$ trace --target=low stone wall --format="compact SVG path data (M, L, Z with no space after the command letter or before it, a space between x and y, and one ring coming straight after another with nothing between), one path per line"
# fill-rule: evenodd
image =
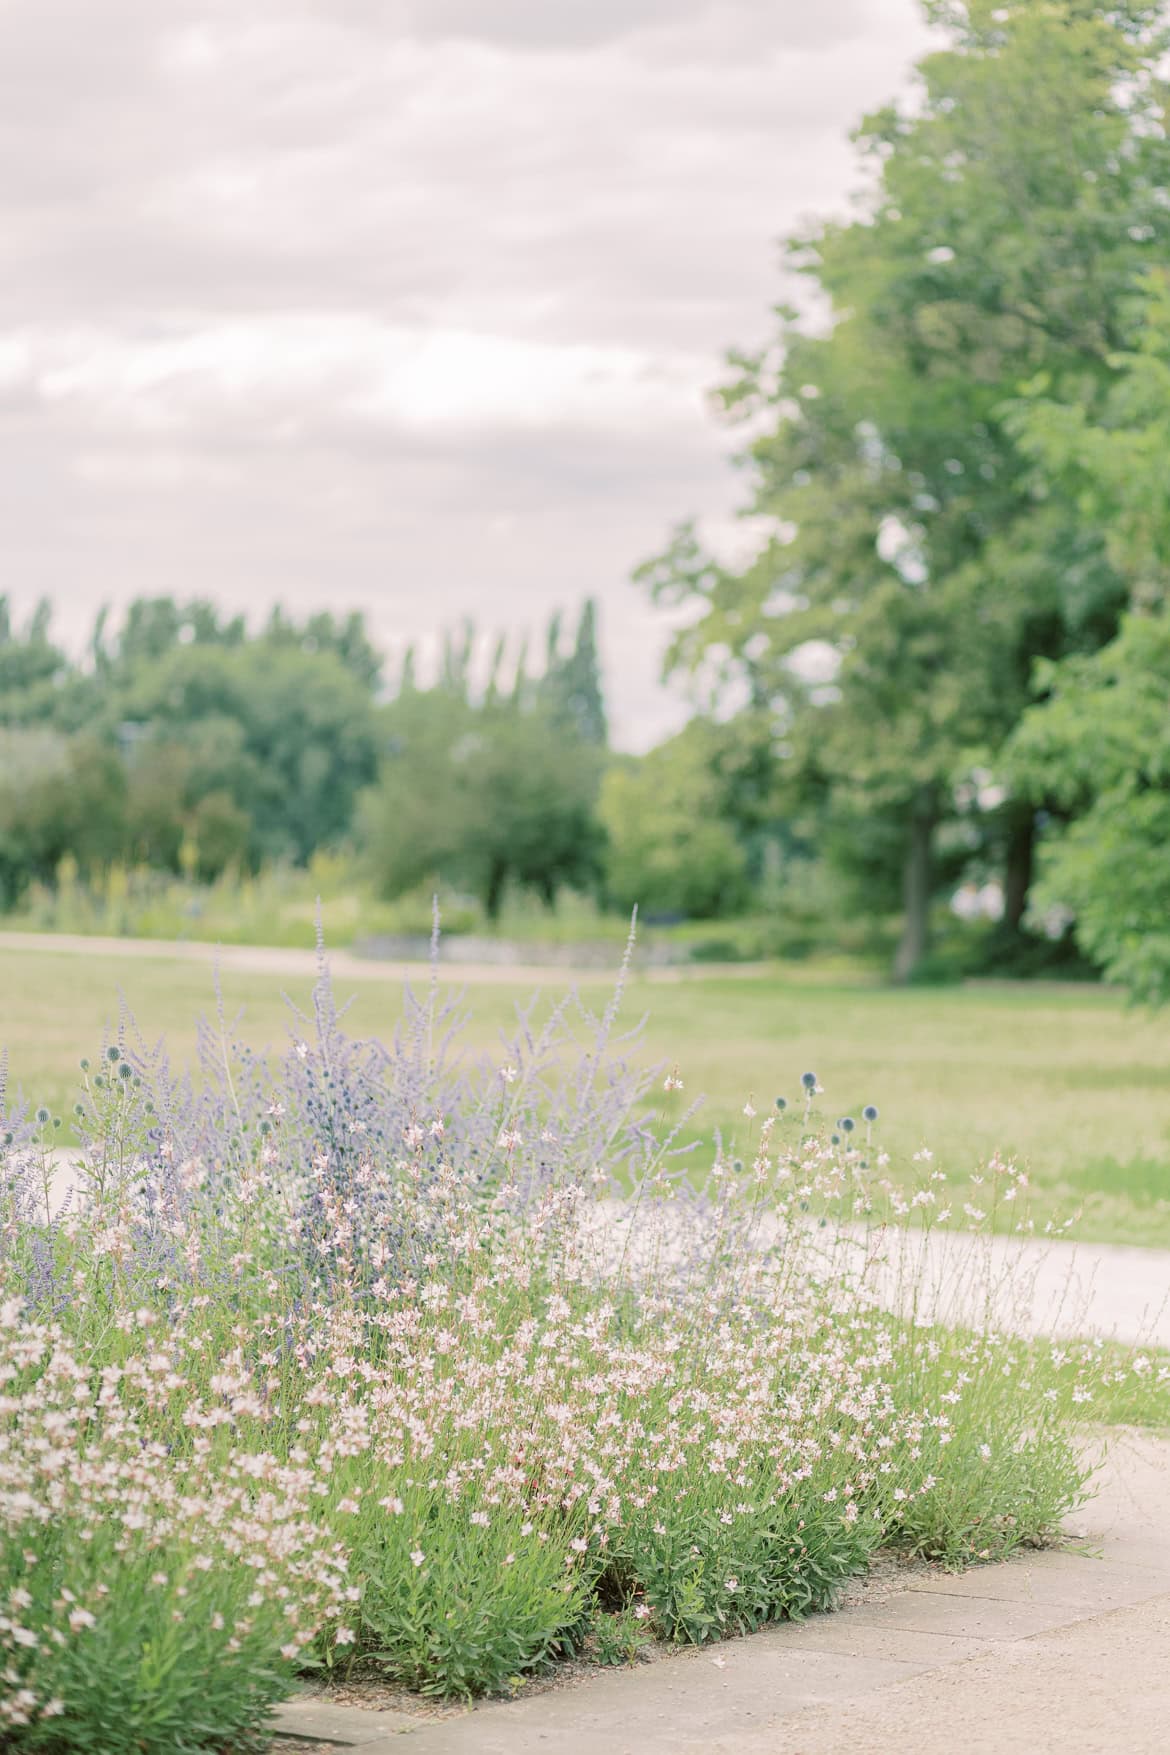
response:
M566 945L512 941L473 935L444 935L439 942L440 963L541 966L616 970L620 963L623 946L613 941L578 942ZM379 935L354 940L353 953L361 958L399 962L429 961L432 946L428 937ZM691 960L684 946L638 943L634 953L634 965L641 968L685 965Z

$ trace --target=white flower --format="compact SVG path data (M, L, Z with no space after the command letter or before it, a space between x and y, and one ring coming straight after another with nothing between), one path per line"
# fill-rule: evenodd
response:
M425 1555L422 1550L416 1549L410 1553L410 1558L414 1567L417 1568L421 1567L425 1559Z

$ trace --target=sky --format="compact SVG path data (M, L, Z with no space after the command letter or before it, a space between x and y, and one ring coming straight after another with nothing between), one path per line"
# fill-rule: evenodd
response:
M484 631L542 630L551 611L598 597L614 743L643 750L683 721L685 700L658 682L669 622L629 581L687 515L728 550L746 486L730 464L736 441L709 410L725 350L767 340L770 306L783 297L776 241L810 215L845 212L860 176L847 133L865 111L902 91L927 38L913 0L0 0L0 585L22 613L51 596L59 638L79 647L98 607L145 594L205 595L259 620L277 600L293 611L363 609L377 642L396 653L470 614Z

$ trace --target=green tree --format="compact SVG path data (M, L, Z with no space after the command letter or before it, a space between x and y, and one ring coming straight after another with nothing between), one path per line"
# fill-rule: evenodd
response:
M22 630L14 626L8 597L0 595L0 724L18 724L42 721L47 717L46 706L51 700L54 686L66 667L65 655L51 640L51 609L48 601L41 601Z
M386 755L378 783L362 800L361 833L371 871L384 895L397 896L425 881L443 880L469 889L480 897L490 919L497 918L509 882L534 889L552 906L562 885L590 887L599 875L601 839L594 811L599 775L597 753L567 736L542 703L524 707L511 700L472 704L459 688L440 687L426 691L410 690L384 710Z
M112 695L107 711L111 723L146 727L150 743L184 745L189 755L188 776L202 774L199 784L188 784L184 803L193 808L202 792L223 792L252 824L249 854L253 861L288 858L303 863L318 846L338 843L350 830L357 795L374 778L379 750L375 704L336 654L258 641L232 646L191 643L136 671L127 688Z
M540 690L554 717L569 733L587 744L603 749L607 741L607 723L602 686L597 633L597 612L595 600L590 599L583 605L572 650L563 657L559 651L560 616L554 617L549 628L548 663Z
M1053 402L1044 379L1035 380L1010 416L1019 442L1037 464L1042 484L1075 500L1083 525L1100 534L1136 608L1104 651L1043 666L1036 677L1038 701L1025 715L1007 751L1008 768L1016 784L1044 800L1059 826L1048 838L1041 901L1073 910L1080 947L1143 1000L1170 998L1170 706L1170 501L1166 493L1166 458L1170 451L1170 277L1161 271L1145 281L1137 346L1115 358L1117 377L1094 420L1085 409Z
M764 429L747 451L755 486L750 507L770 532L757 558L743 569L718 565L687 527L639 576L657 599L698 608L671 648L670 667L713 670L775 716L789 764L824 801L843 840L853 829L884 849L876 895L887 894L890 859L899 870L905 926L896 971L906 977L925 952L939 828L954 812L956 782L997 753L1028 702L1033 659L1095 648L1113 636L1127 593L1104 540L1060 494L1038 497L1033 463L1017 442L1007 408L1024 380L1046 372L1054 400L1093 409L1105 395L1129 333L1135 278L1170 241L1170 162L1158 69L1166 41L1159 4L1081 0L929 0L924 10L949 41L921 62L915 105L874 114L856 136L872 176L858 219L820 225L789 243L787 265L812 285L806 313L784 308L775 340L757 356L737 356L724 407ZM997 811L1013 920L1022 919L1031 873L1034 800L1021 797ZM833 676L812 681L804 657L820 641L835 657Z
M120 855L124 838L125 777L112 750L91 738L70 739L47 727L0 730L0 904L12 907L32 880L52 883L63 856L71 854L87 877Z
M1040 904L1072 912L1080 948L1141 1000L1161 1002L1170 997L1170 712L1170 617L1164 609L1128 618L1116 640L1102 653L1054 665L1043 677L1047 700L1024 717L1011 749L1012 767L1024 783L1042 792L1069 824L1048 846L1038 896Z
M607 838L605 890L609 901L625 912L637 905L643 913L708 918L735 911L747 898L747 857L731 824L719 815L724 800L712 766L706 724L697 720L677 736L642 758L617 761L605 773L598 812Z

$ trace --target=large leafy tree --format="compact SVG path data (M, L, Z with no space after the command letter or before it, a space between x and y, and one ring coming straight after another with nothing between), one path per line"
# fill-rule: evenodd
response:
M1055 822L1046 849L1042 899L1073 910L1080 946L1143 1000L1170 998L1170 573L1170 510L1166 460L1170 453L1170 278L1162 271L1146 280L1138 344L1115 360L1117 380L1096 416L1052 400L1042 379L1011 413L1017 437L1053 490L1074 498L1085 527L1098 532L1127 583L1133 608L1115 639L1100 652L1044 666L1037 675L1038 698L1008 746L1007 761L1017 784L1044 800Z
M122 725L141 726L144 735L134 752L133 763L148 761L160 750L180 746L185 802L192 808L211 793L225 797L251 824L247 854L255 862L265 859L306 860L318 846L337 842L349 830L357 794L373 780L377 768L378 732L374 702L335 653L261 641L238 645L191 643L136 671L125 691L114 696L110 707Z
M726 794L715 768L712 745L722 730L697 717L679 734L640 759L628 758L614 763L606 773L601 792L600 815L607 836L606 893L610 903L626 912L637 905L647 917L676 914L704 919L735 911L746 900L748 859L745 850L725 812Z
M552 906L562 885L590 888L599 875L602 840L594 811L600 775L599 753L566 730L543 701L523 705L511 699L473 702L457 690L441 686L426 691L408 690L384 710L386 754L377 785L364 798L361 816L362 835L372 875L384 894L397 896L421 883L440 879L465 887L480 898L490 919L497 918L509 883L534 889Z
M731 416L750 417L757 433L746 454L753 484L750 507L770 533L753 563L734 570L705 555L688 526L639 576L658 598L698 608L670 651L671 667L712 669L777 718L788 765L822 801L837 841L869 844L878 895L897 869L906 921L897 968L907 976L925 951L939 828L953 812L956 782L994 757L1026 704L1033 659L1093 649L1114 635L1127 590L1102 537L1056 492L1043 497L1005 411L1024 381L1044 372L1054 401L1091 409L1103 398L1129 334L1134 280L1170 241L1170 162L1158 65L1166 43L1159 4L1084 0L926 0L925 10L948 44L922 61L915 104L870 116L856 136L871 176L856 219L816 226L787 245L786 264L810 286L803 310L781 309L776 337L759 355L740 357L722 400ZM1010 798L986 825L1001 841L1011 921L1021 919L1031 874L1034 800ZM821 641L836 660L831 680L811 681L802 655Z

